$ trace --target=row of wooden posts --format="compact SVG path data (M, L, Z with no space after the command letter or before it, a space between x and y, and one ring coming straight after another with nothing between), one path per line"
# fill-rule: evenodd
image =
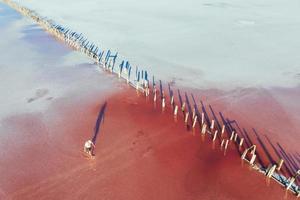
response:
M137 66L135 69L135 75L131 76L133 70L129 62L123 59L117 67L115 67L117 61L118 53L114 53L110 50L106 51L103 50L83 36L83 33L78 33L55 23L56 22L40 16L35 12L27 8L23 7L12 1L8 0L3 0L9 5L24 15L30 17L52 35L65 42L71 47L78 51L80 51L91 58L101 67L105 70L115 74L120 78L125 79L128 84L145 94L146 98L152 97L154 103L160 101L162 110L164 110L169 107L172 114L176 118L181 113L186 125L190 124L193 130L199 129L199 133L203 135L210 135L214 144L219 137L221 150L223 150L225 155L230 144L233 142L241 153L241 159L249 164L267 177L273 179L290 191L294 193L299 197L300 195L300 188L295 183L296 178L300 175L300 169L292 177L288 178L284 177L280 172L284 162L282 158L277 163L266 169L256 164L257 153L256 150L256 144L246 148L244 144L245 139L239 135L236 131L228 131L225 123L220 127L215 126L216 120L210 120L206 117L204 112L199 112L195 104L192 110L191 107L187 101L183 101L179 93L177 98L180 100L180 104L176 103L174 94L169 85L169 103L167 103L167 97L163 89L161 81L159 90L153 75L152 78L152 86L150 86L149 75L146 70L140 70ZM226 131L228 137L224 136ZM178 112L180 108L181 112Z

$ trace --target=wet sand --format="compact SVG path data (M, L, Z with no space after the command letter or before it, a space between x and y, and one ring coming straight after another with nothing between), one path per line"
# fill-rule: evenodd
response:
M63 68L54 68L44 67L36 78L44 81L43 86L49 86L48 90L41 90L37 81L33 88L33 96L23 96L24 105L33 107L47 101L47 105L41 110L12 112L1 119L0 128L0 199L7 199L194 199L296 199L290 194L285 194L285 190L273 181L267 186L265 177L243 165L233 144L225 156L219 147L219 140L214 148L210 138L201 138L198 127L194 132L184 125L182 116L180 115L176 124L168 106L162 114L158 101L155 109L151 99L146 99L124 83L106 73L100 73L95 70L95 66L79 62L75 67ZM202 91L185 88L181 90L195 95L197 102L204 100L209 117L213 116L206 105L210 104L218 117L219 112L231 120L236 120L240 128L248 129L250 137L254 139L252 128L258 129L259 136L268 135L273 143L278 142L289 153L298 155L297 148L299 133L296 124L299 111L293 100L300 97L294 93L300 88L268 91L256 89L244 89L228 92L213 90ZM96 142L95 160L88 159L82 152L84 141L92 137L97 116L106 101L105 113ZM263 163L268 163L262 148L258 146ZM42 55L44 59L56 52L52 50ZM59 96L55 92L59 86L65 88ZM268 150L275 156L271 146L264 140ZM53 49L64 49L64 45L54 45ZM53 79L60 84L52 89ZM280 114L286 109L288 104L289 113Z

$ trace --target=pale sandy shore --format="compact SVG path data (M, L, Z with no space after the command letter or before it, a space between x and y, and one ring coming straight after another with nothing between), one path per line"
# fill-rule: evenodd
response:
M148 99L111 75L101 72L87 60L74 53L29 22L13 15L13 20L7 24L0 35L8 38L21 49L28 50L18 59L13 59L12 52L0 55L1 65L1 79L4 83L0 92L6 96L0 100L2 113L0 120L0 199L222 199L296 199L289 193L285 193L284 189L274 182L267 183L264 177L242 164L235 146L231 144L225 156L218 145L213 145L210 138L201 136L198 129L192 130L184 125L182 115L175 122L169 105L163 113L159 104L154 106L152 99ZM243 88L227 92L216 90L201 91L196 89L180 88L183 97L186 90L192 104L192 93L198 106L202 100L209 117L222 122L222 115L236 130L249 135L251 141L257 143L263 165L267 165L271 162L266 154L267 151L275 161L283 152L292 160L283 171L287 175L296 170L300 163L299 140L299 107L297 103L299 99L299 88L286 89L282 88L275 88L271 90ZM95 123L100 109L104 113L96 140L95 160L88 159L82 152L83 141L93 136ZM21 35L4 35L16 30L21 31ZM11 59L4 63L6 57Z

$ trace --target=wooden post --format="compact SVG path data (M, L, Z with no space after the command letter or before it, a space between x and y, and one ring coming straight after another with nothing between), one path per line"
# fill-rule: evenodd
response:
M204 134L206 133L206 129L207 125L205 123L202 127L201 133Z
M235 133L234 140L236 143L237 139L238 135L239 134Z
M252 166L254 163L256 158L256 154L253 154L251 158L250 163Z
M227 138L225 145L225 149L224 147L225 151L226 151L228 147L229 141Z
M201 116L201 123L203 126L204 122L204 113L202 111Z
M197 114L194 119L192 127L195 128L195 127L197 120Z
M240 147L242 147L244 140L244 138L241 138L239 144Z
M225 141L223 138L221 144L221 150L224 145Z
M176 105L174 109L174 116L177 116L178 110L178 105Z
M181 108L183 113L185 110L185 102L183 102L182 106L183 107Z
M174 102L174 96L172 94L171 98L171 102L170 100L172 106Z
M251 146L253 147L252 152L251 150L251 154L255 154L256 149L256 145Z
M271 178L275 171L277 166L275 165L277 164L274 165L271 167L270 168L267 172L266 175L268 178Z
M233 130L230 137L230 141L232 141L234 137L234 132Z
M212 120L210 129L212 129L210 130L214 129L214 122L216 121Z
M162 91L162 96L161 103L161 107L164 109L166 106L166 98L165 93L166 92Z
M225 131L225 125L223 125L222 128L221 135L223 135Z
M282 159L280 159L277 166L278 166L277 169L279 171L280 171L282 166L284 162L284 160Z
M157 99L157 95L155 90L154 96L153 99L155 103Z
M217 136L218 130L216 130L213 137L213 141L215 141Z
M192 119L194 119L196 114L195 112L195 108L193 108L192 115Z
M250 150L246 149L245 149L241 157L242 161L243 160L246 158L247 152Z
M252 163L253 164L256 158L256 154L255 153L256 149L256 145L252 145L252 146L244 150L244 151L241 157L243 159L245 159L246 156L249 151L251 150L250 154L252 154L252 157L250 161L250 165Z
M164 91L161 91L161 99L163 107L165 107L166 101L165 102L166 98Z
M185 121L183 122L187 123L188 121L189 113L188 111L185 115Z
M157 92L156 85L153 85L153 95Z

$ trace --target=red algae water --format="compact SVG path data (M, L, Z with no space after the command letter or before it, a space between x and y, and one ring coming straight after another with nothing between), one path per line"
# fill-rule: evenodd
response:
M225 155L220 149L219 143L212 145L211 138L200 136L200 130L188 131L180 115L176 122L168 106L163 113L159 104L155 108L151 99L147 99L130 88L125 88L124 92L115 95L105 100L101 99L101 94L87 96L79 102L73 99L63 99L56 102L50 107L46 116L41 121L41 116L35 114L20 116L13 116L5 121L4 127L14 127L7 131L6 146L3 150L3 155L8 155L2 158L1 180L6 180L1 186L7 196L16 199L131 199L284 199L282 198L293 199L294 197L287 193L276 183L272 182L267 186L265 177L250 169L247 164L243 166L233 144ZM99 109L107 102L104 118L100 126L100 132L96 141L95 159L90 159L85 156L82 151L84 141L93 136L93 128Z
M267 167L271 164L275 164L281 158L286 161L285 166L283 170L284 174L288 177L294 174L299 168L299 150L300 130L298 126L299 120L300 108L294 105L294 100L300 100L300 92L299 88L290 89L288 92L284 89L273 89L271 90L255 88L249 88L247 89L241 89L227 92L208 90L203 91L195 90L187 92L196 96L197 104L202 105L198 102L202 101L205 110L208 114L210 118L215 120L223 124L224 122L234 129L240 136L246 139L248 143L256 144L263 166ZM289 170L286 169L288 166ZM278 100L283 98L283 100Z

